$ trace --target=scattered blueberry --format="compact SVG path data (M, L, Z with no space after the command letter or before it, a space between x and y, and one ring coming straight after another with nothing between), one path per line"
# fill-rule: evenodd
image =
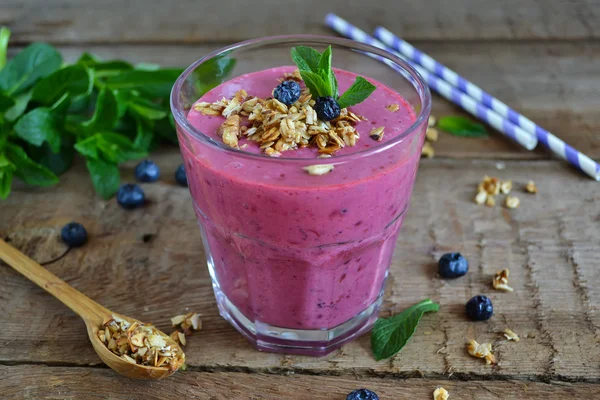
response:
M136 179L140 182L154 182L158 180L160 176L160 170L158 166L153 161L149 160L143 160L136 166L135 171L135 175Z
M493 314L493 306L491 301L488 297L481 295L477 295L472 298L467 302L466 307L466 313L469 318L476 321L483 321L489 319Z
M281 83L274 89L273 94L274 98L288 106L290 106L299 99L301 92L300 86L297 82L293 81L285 81Z
M438 265L438 271L440 276L444 278L457 278L466 274L468 270L468 260L459 253L447 253L442 256L439 260Z
M175 179L178 184L182 186L188 186L188 183L185 169L183 164L179 165L175 173Z
M316 102L314 108L317 114L318 118L324 121L329 121L339 116L341 111L340 107L336 100L332 97L328 96L326 97L317 97Z
M87 239L87 232L83 225L76 222L72 222L67 224L62 228L61 233L61 237L64 242L70 247L79 247L86 243Z
M117 201L123 208L128 209L133 209L139 207L143 205L145 201L145 195L143 191L139 185L135 184L123 184L119 189L117 193Z
M346 400L379 400L379 398L377 394L367 389L357 389L359 390L355 390L348 394Z

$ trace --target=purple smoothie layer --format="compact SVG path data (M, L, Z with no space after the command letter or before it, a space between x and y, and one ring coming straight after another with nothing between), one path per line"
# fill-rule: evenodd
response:
M329 160L316 159L316 149L309 148L284 152L281 159L245 154L260 152L252 141L244 152L226 151L193 138L178 127L179 138L195 209L202 227L210 263L219 286L232 303L250 320L283 328L304 329L328 329L344 323L373 304L380 296L397 238L408 204L420 156L424 126L418 127L419 134L408 135L402 143L373 154L361 154L360 151L383 144L369 138L368 133L375 126L385 126L384 144L405 131L415 120L415 113L400 95L382 84L368 79L378 87L370 98L350 110L369 119L356 125L361 137L356 146L344 148ZM249 95L268 97L283 73L293 71L293 67L280 67L237 77L205 94L199 101L213 102L223 97L230 98L239 89L245 89ZM220 141L215 131L225 118L206 116L191 110L187 119L198 130ZM301 167L324 162L337 165L331 173L321 176L309 176ZM336 70L341 93L352 84L357 74ZM400 110L394 113L385 108L390 104L399 104ZM285 157L306 158L302 160L292 160Z

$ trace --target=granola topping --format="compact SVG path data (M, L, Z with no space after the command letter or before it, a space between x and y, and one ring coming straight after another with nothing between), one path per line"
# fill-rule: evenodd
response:
M447 390L446 389L442 387L438 387L433 393L433 400L446 400L449 398L449 394Z
M393 112L397 112L400 108L399 104L390 104L386 107L389 111Z
M338 117L330 121L323 121L318 118L314 108L315 103L308 89L304 88L301 92L300 98L289 107L274 98L261 98L249 95L244 89L240 90L230 99L223 98L213 103L199 102L194 105L194 110L206 115L221 115L226 118L218 131L224 143L233 148L240 148L239 139L244 138L256 142L266 155L277 157L286 151L312 146L318 148L318 153L331 155L346 146L355 146L360 136L354 125L366 119L346 109L342 109ZM292 80L301 81L299 71L284 74L284 80Z
M107 347L111 352L131 363L156 367L164 367L168 368L172 371L179 369L183 364L185 360L185 356L180 347L168 337L151 325L137 322L130 323L130 322L113 315L111 319L101 326L98 332L98 337Z
M383 139L384 133L384 127L379 127L372 130L371 130L369 135L371 139L378 141L380 141Z
M498 290L511 292L515 290L514 289L508 285L509 270L508 269L504 269L502 270L497 272L494 277L492 282L494 289Z
M467 345L467 349L470 355L477 358L481 358L485 359L487 365L496 364L496 359L492 352L492 345L489 343L484 343L480 344L474 340L470 340Z
M316 165L312 165L304 167L303 169L309 173L309 175L322 175L326 174L330 172L334 169L334 165L330 164L318 164Z

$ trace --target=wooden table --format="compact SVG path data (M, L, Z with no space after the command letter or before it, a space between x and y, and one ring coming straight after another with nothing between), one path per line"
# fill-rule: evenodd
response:
M436 158L422 161L413 197L394 258L382 315L388 315L429 296L442 305L439 313L426 315L409 344L395 358L377 363L371 355L368 334L324 358L258 353L218 315L188 192L176 186L171 175L181 160L176 148L166 149L152 156L164 170L165 180L144 186L151 203L143 209L125 212L112 200L97 199L82 163L73 167L56 187L39 190L19 185L7 201L0 203L0 235L39 262L51 261L66 250L58 238L59 227L73 219L84 223L91 236L88 244L47 265L50 270L107 307L168 329L169 317L192 309L203 314L204 329L188 340L188 369L162 382L131 381L118 376L104 366L89 345L83 323L66 307L4 265L0 266L0 313L0 397L7 399L343 399L353 388L370 387L383 399L430 399L434 389L442 384L454 399L600 399L600 185L542 151L526 152L495 133L488 139L468 139L442 135L436 146ZM85 49L103 56L182 66L225 43L268 34L295 33L330 33L321 23L326 12L335 11L365 30L384 24L595 159L600 159L600 5L596 0L504 2L494 0L371 2L310 0L287 5L274 0L201 2L189 0L171 2L67 0L63 1L6 1L0 3L0 24L9 24L19 47L33 40L47 40L59 46L69 60ZM518 190L530 178L539 185L538 196L522 194L520 209L488 208L473 204L474 187L486 173L513 180ZM452 282L436 278L435 261L447 251L460 251L470 259L471 270L467 277ZM482 292L491 296L497 312L488 323L469 323L462 310L467 299ZM499 362L494 368L466 354L465 339L493 343ZM492 273L508 266L514 293L494 292L490 285ZM462 113L438 97L433 100L436 116ZM500 333L509 327L521 335L521 342L507 342ZM132 164L123 165L124 181L132 180Z

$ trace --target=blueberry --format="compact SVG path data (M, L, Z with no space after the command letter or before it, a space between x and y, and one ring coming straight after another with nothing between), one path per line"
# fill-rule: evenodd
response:
M145 201L145 195L143 191L139 185L135 184L123 184L119 189L117 193L117 201L123 208L128 209L133 209L139 207L143 205Z
M459 253L447 253L442 256L439 260L438 265L438 272L441 277L446 278L457 278L466 274L468 270L468 260Z
M491 301L488 297L481 295L477 295L472 298L467 302L466 307L466 313L469 318L476 321L483 321L489 319L493 314L493 306Z
M379 400L379 398L377 394L367 389L357 389L359 390L355 390L348 394L346 400Z
M188 186L188 183L185 169L183 164L179 165L175 173L175 179L178 184L182 186Z
M61 237L64 242L70 247L79 247L86 243L87 239L87 232L83 225L76 222L72 222L67 224L62 228L61 233Z
M273 92L273 97L279 101L289 106L290 106L299 99L301 92L300 86L297 82L293 81L284 81L275 88Z
M339 116L341 111L340 107L336 100L332 97L329 96L325 97L317 97L314 107L315 110L319 119L323 121L329 121Z
M160 170L158 166L154 162L150 160L144 160L137 165L135 169L135 175L136 179L140 182L154 182L158 180L160 176Z

